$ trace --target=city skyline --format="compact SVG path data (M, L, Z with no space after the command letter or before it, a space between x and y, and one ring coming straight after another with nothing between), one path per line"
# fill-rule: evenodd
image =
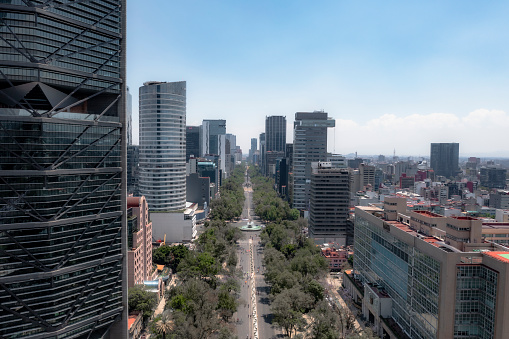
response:
M501 2L467 3L457 1L416 3L382 3L370 1L350 3L326 1L311 5L301 1L278 3L266 1L242 3L224 1L219 3L196 2L130 2L128 6L128 84L133 90L146 81L188 81L188 125L197 125L204 119L227 119L229 133L237 134L242 151L247 154L251 139L264 130L264 116L285 115L291 128L294 112L324 110L337 119L335 130L330 131L329 150L337 153L382 154L401 154L428 155L430 142L457 142L461 144L460 155L485 156L509 156L498 135L509 127L509 103L505 94L509 86L508 48L509 32L507 17L509 4ZM137 118L137 97L135 89L133 106L135 123ZM288 142L292 141L291 130L287 130ZM409 136L417 142L401 141ZM241 133L247 126L252 133ZM390 128L390 133L379 133ZM472 133L477 130L487 133Z

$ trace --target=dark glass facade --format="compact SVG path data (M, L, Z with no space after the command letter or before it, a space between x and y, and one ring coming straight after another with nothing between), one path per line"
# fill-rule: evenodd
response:
M200 156L200 126L187 126L186 129L186 162L188 162L190 157L192 156L196 158Z
M139 145L131 145L127 147L127 165L126 169L127 175L127 195L131 194L136 197L140 196L139 189Z
M449 178L453 178L460 172L459 167L459 143L431 143L430 156L430 166L434 171L435 175L442 176Z
M0 338L101 338L122 322L124 290L124 260L125 190L123 174L125 148L123 123L125 119L123 43L125 10L125 2L117 0L87 1L32 1L13 0L0 2Z
M266 146L266 152L272 151L285 152L286 144L286 117L282 116L270 116L266 118L265 124Z

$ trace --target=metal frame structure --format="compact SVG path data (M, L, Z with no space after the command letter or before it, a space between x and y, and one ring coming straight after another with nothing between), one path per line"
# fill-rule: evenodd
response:
M86 338L127 337L126 292L126 250L125 143L125 26L125 0L13 0L0 6L0 338Z

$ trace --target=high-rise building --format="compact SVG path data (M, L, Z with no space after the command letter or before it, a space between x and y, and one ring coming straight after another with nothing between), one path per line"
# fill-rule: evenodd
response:
M195 157L199 157L200 155L200 133L201 127L199 126L187 126L186 129L186 162L188 162L191 156Z
M385 197L384 209L358 206L355 211L354 260L353 275L344 275L345 288L362 304L362 312L379 335L391 337L422 338L506 338L509 331L507 316L509 309L509 296L507 292L509 285L509 248L482 240L482 220L470 217L447 217L426 211L406 211L406 198Z
M276 160L281 159L285 157L286 143L286 117L282 116L270 116L266 117L265 126L265 151L263 155L264 161L263 173L268 176L275 174L275 168Z
M298 112L295 114L294 129L293 168L293 207L303 211L309 209L309 193L311 174L311 163L316 162L325 161L327 156L327 128L335 126L335 120L329 118L327 112Z
M497 209L509 209L509 190L496 189L495 192L491 192L489 198L489 207L491 207Z
M263 170L265 163L265 152L266 148L265 133L261 133L259 136L259 162L260 168L262 168Z
M443 176L447 178L455 177L459 171L459 143L431 143L430 160L430 166L434 171L436 176Z
M126 138L127 146L129 146L133 144L132 131L132 96L130 92L129 87L127 87L126 92L126 126L125 131L126 129Z
M257 150L257 139L255 138L251 138L251 147L249 151L249 162L250 160L253 164L254 162L254 156Z
M200 156L204 156L210 154L219 155L219 135L226 135L226 120L203 120L202 125L202 130L200 136Z
M344 168L334 168L330 162L316 162L312 164L312 170L310 190L309 231L309 237L313 239L317 243L336 243L340 245L346 245L347 241L348 227L350 192L350 177L348 169Z
M127 163L126 167L127 177L127 195L139 196L139 145L131 145L127 147Z
M186 82L159 82L154 81L144 83L144 86L140 87L139 99L140 139L140 173L139 186L140 194L146 198L151 211L171 211L184 209L186 205L186 168L185 164L186 148L185 142L186 120Z
M236 135L228 133L226 134L226 138L229 142L230 146L229 150L230 150L229 154L233 154L235 153L237 148L236 139Z
M375 186L375 166L364 164L366 163L361 163L359 166L360 182L363 188L369 186L372 188L376 187Z
M288 160L288 171L291 172L293 171L293 143L288 143L287 145L286 143L286 147L285 154L286 152L286 157Z
M270 116L266 117L265 126L265 134L266 152L273 151L281 152L285 153L286 143L286 117L282 116Z
M3 1L0 5L1 18L0 23L0 171L0 338L97 338L102 337L127 338L127 330L126 227L126 202L124 173L126 153L125 46L125 0L104 0L47 2L35 1Z
M288 199L289 190L288 179L288 158L283 158L276 161L275 176L275 182L279 196L284 200Z
M504 189L506 187L507 175L507 170L502 168L492 167L481 167L480 172L480 180L481 186L485 187L490 188Z

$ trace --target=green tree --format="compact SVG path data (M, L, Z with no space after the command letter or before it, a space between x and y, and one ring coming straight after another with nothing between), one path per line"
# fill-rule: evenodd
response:
M237 311L238 305L235 296L230 293L225 289L221 289L218 295L218 303L216 309L219 310L219 314L226 323L233 315Z
M311 323L311 339L341 339L339 330L337 326L340 320L336 312L331 312L330 308L325 301L321 301L317 306L312 313L313 320Z
M174 327L174 331L176 338L203 339L208 338L219 330L220 326L218 315L216 309L218 302L218 293L208 283L195 279L184 281L181 285L170 290L168 294L169 304L167 304L173 311ZM173 306L179 306L174 308Z
M283 328L287 336L291 338L295 331L305 325L305 322L303 316L303 306L296 305L300 302L305 301L306 295L297 289L289 289L291 290L286 290L275 296L271 304L271 309L274 316L274 322Z
M128 304L129 310L132 310L142 312L144 319L148 318L152 315L153 311L157 304L157 297L155 293L148 291L144 285L136 285L128 289Z
M317 281L313 279L312 279L305 285L304 290L307 293L313 297L315 302L316 303L324 299L324 287Z
M186 258L189 253L189 249L185 246L181 244L182 245L173 246L163 245L153 249L152 256L153 254L153 262L160 265L165 265L171 268L176 273L178 266L182 260Z
M189 256L181 262L178 268L179 276L184 280L189 280L195 278L211 282L215 282L215 277L219 271L219 267L218 263L214 257L208 252L197 253L192 251Z

